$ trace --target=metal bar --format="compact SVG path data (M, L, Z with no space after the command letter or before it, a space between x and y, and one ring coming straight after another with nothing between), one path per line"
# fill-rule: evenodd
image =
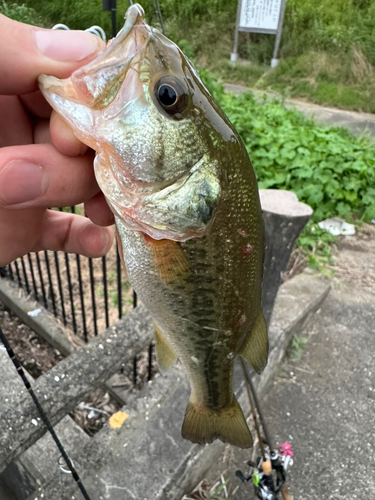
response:
M117 34L117 23L116 19L117 1L115 0L111 0L111 15L112 33L112 37L115 38Z
M22 256L21 261L21 262L23 273L25 283L27 294L30 294L30 289L28 280L26 270L25 264Z
M106 258L104 255L102 258L103 284L104 300L105 312L106 328L110 327L109 326L109 321L108 300L108 294L107 281L106 262Z
M122 316L122 293L121 272L121 260L120 258L119 251L117 243L116 244L116 252L117 258L116 262L117 268L117 284L118 304L118 316L120 320Z
M64 298L63 294L62 283L60 273L59 261L57 252L54 252L54 257L56 272L58 284L59 293L60 297L60 302L63 320L64 325L68 324L67 323L65 309Z
M86 343L88 340L88 335L86 321L86 317L84 299L83 287L80 261L80 257L77 253L76 255L76 259L78 275L79 288L80 296L81 307L82 317L83 329L84 339Z
M36 257L38 271L42 293L43 298L46 309L48 309L48 305L46 296L44 283L43 278L40 260L39 255L36 251L35 255Z
M68 281L68 285L70 301L72 318L73 329L74 333L77 333L77 329L75 313L74 307L73 294L71 278L70 271L69 255L65 252L65 258L66 270Z
M11 262L8 266L10 278L12 280L14 280L14 276L11 264Z
M133 289L133 308L137 307L137 295L135 291Z
M236 18L235 33L233 51L230 58L232 62L235 62L238 58L238 37L239 27L241 8L242 4L242 0L238 0L237 11Z
M57 317L57 313L55 297L53 286L52 276L51 273L49 261L47 250L45 250L44 253L47 272L50 288L52 304L53 308L53 312L55 316L56 317Z
M148 356L148 380L150 381L152 378L153 372L152 368L153 356L153 344L151 343L149 347Z
M23 288L23 285L21 280L18 264L16 259L14 262L16 270L17 277L18 281L20 287Z
M32 279L33 287L36 301L37 299L38 301L38 294L35 276L34 272L34 268L32 260L31 255L30 253L27 254L28 258L29 266Z
M89 264L90 282L91 294L92 308L93 312L94 332L95 336L99 335L98 334L97 318L96 311L95 290L95 280L94 275L92 258L88 258Z
M136 385L137 381L137 357L136 355L133 359L133 384Z
M282 0L280 10L279 16L279 20L276 37L273 55L273 61L277 61L278 57L279 48L281 40L283 23L285 11L286 4L286 0Z

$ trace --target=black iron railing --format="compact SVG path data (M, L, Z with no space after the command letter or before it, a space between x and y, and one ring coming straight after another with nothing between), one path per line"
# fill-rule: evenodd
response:
M40 303L85 342L115 323L137 305L137 297L130 285L124 278L117 244L114 244L107 256L95 259L61 252L44 251L31 253L14 261L2 270L2 274L14 281L29 295ZM151 344L148 353L148 379L152 378L153 364L153 349ZM134 383L137 384L138 377L137 358L134 358L133 375ZM76 207L70 207L69 211L76 213Z
M111 325L130 311L136 304L136 295L131 289L129 283L122 279L121 261L118 254L117 246L113 246L108 256L97 259L87 258L82 256L50 251L34 252L14 261L4 269L7 277L16 282L29 295L39 302L85 341Z

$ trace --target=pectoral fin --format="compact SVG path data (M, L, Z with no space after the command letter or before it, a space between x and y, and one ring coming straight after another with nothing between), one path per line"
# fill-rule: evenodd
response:
M174 365L178 358L172 347L166 339L156 324L154 323L155 336L156 346L157 359L160 370L164 374Z
M267 329L262 310L260 310L254 326L247 341L239 353L241 356L257 373L261 373L267 364L268 354L268 342Z
M144 235L146 243L152 254L160 278L165 284L169 284L172 282L182 282L190 276L191 272L188 261L184 252L179 243L177 242L165 239L161 240L155 240L146 235Z

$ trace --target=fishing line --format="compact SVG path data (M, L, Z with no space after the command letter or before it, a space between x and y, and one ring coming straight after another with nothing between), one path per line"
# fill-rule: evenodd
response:
M79 476L71 460L68 456L62 444L56 434L50 421L42 407L26 376L24 371L3 332L0 327L0 339L5 347L8 354L24 384L26 388L33 400L41 417L42 420L50 433L74 479L86 500L91 500L86 490L83 485Z

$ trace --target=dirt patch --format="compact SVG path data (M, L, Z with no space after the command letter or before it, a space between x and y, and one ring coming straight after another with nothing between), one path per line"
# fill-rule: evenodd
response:
M23 367L33 378L37 378L57 364L63 357L59 351L55 349L43 339L28 327L22 323L20 319L10 311L5 308L4 304L0 302L0 325L7 339L20 362ZM15 370L15 377L17 375Z
M90 436L92 436L101 429L111 416L121 408L121 405L108 394L99 389L97 390L81 402L70 415L77 424Z
M373 255L375 252L375 227L365 223L361 228L358 229L356 235L350 236L344 236L340 238L335 256L335 264L333 267L336 286L354 287L362 291L373 293L375 289L375 269Z

